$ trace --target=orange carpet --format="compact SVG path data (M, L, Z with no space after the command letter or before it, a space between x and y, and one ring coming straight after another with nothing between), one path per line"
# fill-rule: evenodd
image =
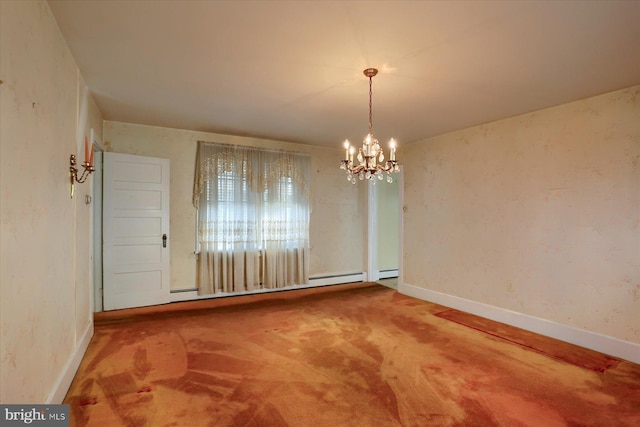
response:
M580 367L598 372L603 372L612 367L616 366L620 361L613 357L594 351L564 342L548 338L525 330L456 310L452 309L435 314L440 317L469 327L539 353Z
M497 337L438 317L447 308L398 294L394 290L374 284L359 284L243 297L236 297L106 313L96 316L95 334L64 402L71 405L71 426L522 426L640 426L640 366L623 360L601 373L570 364Z

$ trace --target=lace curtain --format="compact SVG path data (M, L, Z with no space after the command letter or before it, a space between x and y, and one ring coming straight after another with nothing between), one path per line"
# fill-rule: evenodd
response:
M308 283L309 238L309 204L310 156L295 153L269 151L245 147L198 142L193 197L193 204L198 210L198 288L200 294L244 292L262 288L278 288Z

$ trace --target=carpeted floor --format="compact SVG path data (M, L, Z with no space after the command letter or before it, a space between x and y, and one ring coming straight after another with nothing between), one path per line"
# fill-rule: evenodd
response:
M603 372L617 365L621 360L604 354L567 343L550 339L544 336L534 333L453 309L448 309L435 315L469 327L525 348L574 365L580 367L598 372Z
M401 295L386 286L361 284L211 300L97 314L94 337L64 402L71 405L71 426L383 426L640 426L640 366L626 361L617 362L600 372L571 364L519 344L516 330L510 330L510 340L436 316L447 308ZM554 353L554 340L545 339L545 351Z

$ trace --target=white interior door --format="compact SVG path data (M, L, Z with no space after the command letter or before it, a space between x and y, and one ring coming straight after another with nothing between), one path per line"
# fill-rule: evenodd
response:
M103 282L104 310L110 310L167 303L170 299L169 190L169 160L156 158L105 152L104 157L103 194Z

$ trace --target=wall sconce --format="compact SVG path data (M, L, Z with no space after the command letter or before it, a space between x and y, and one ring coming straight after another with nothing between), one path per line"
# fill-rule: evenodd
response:
M79 169L76 167L77 161L75 154L70 154L70 197L73 198L74 192L75 183L84 183L90 174L96 170L93 165L94 149L93 142L91 145L91 150L89 154L89 147L88 142L85 135L85 160L82 164L83 170L82 174L78 177Z

